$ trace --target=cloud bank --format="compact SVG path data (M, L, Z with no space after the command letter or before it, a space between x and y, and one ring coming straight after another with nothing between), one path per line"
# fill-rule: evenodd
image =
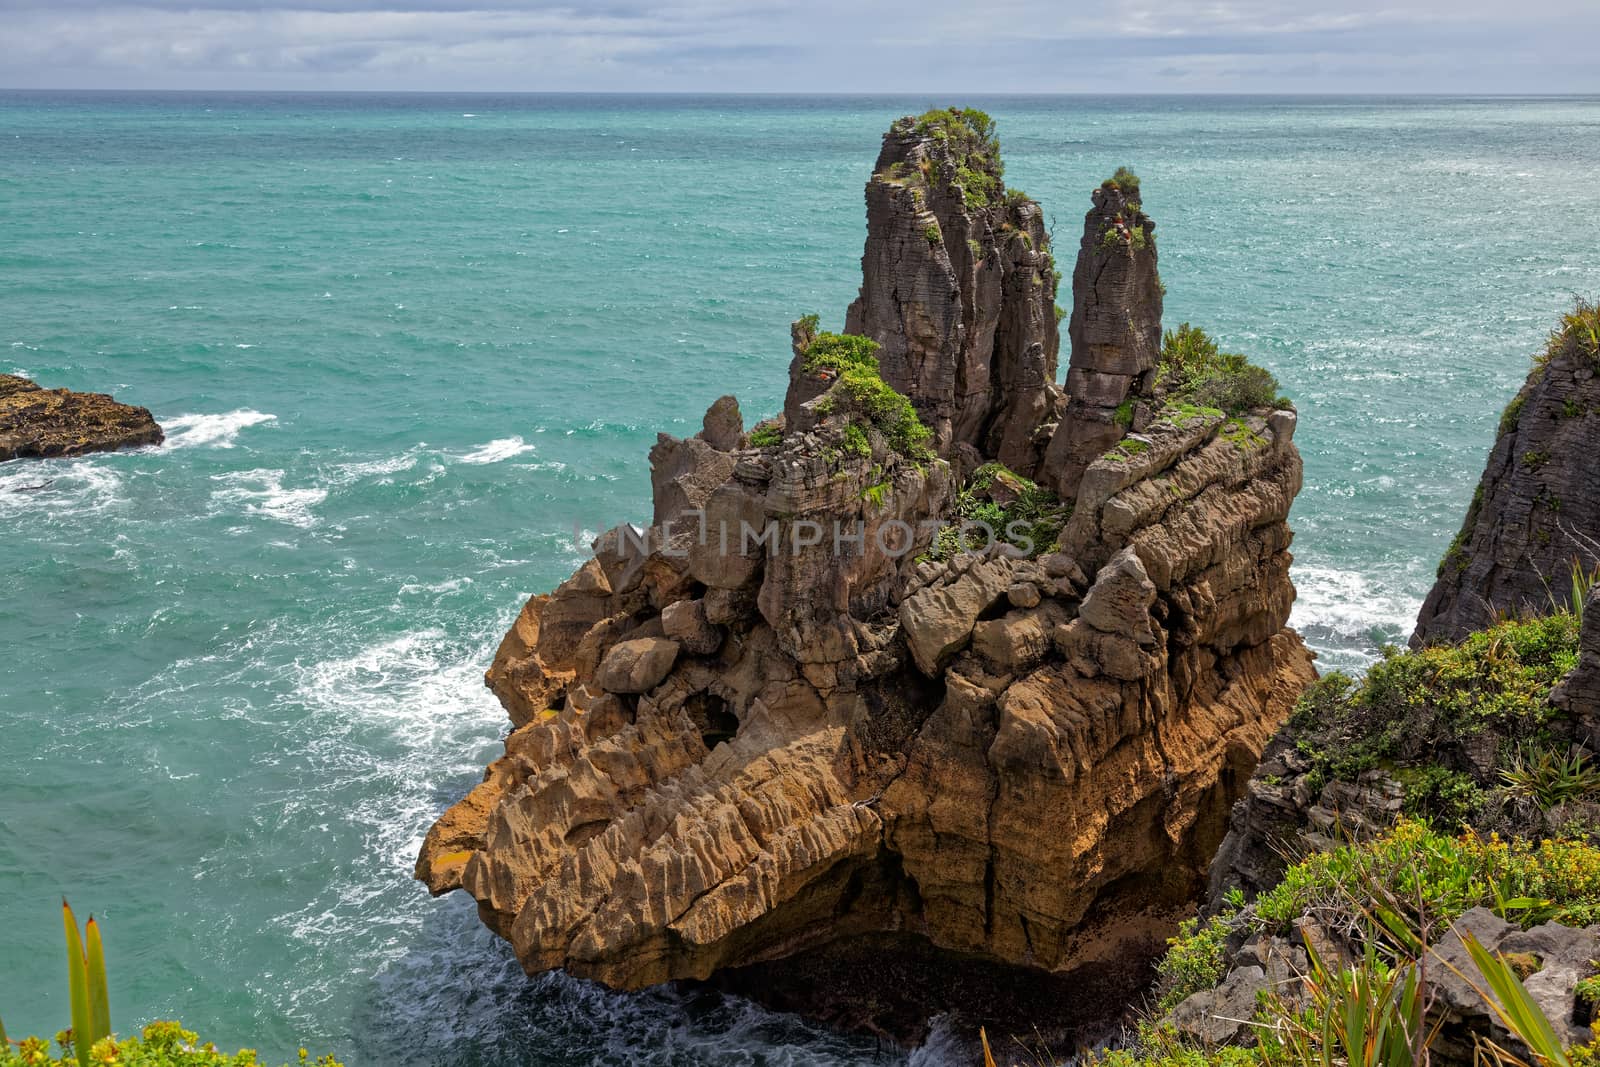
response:
M884 4L848 0L618 0L595 4L518 0L0 0L0 86L12 88L182 88L313 90L903 92L1329 92L1600 93L1600 69L1584 44L1600 37L1600 5L1591 0L1558 0L1521 6L1475 0L1356 0L1313 8L1293 0L1135 0L1118 6L1058 0L1001 0L983 5L945 0Z

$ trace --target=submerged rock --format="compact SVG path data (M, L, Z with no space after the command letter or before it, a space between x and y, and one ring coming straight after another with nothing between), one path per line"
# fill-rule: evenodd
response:
M46 390L27 379L12 375L0 375L0 459L65 457L162 443L164 434L147 409L123 404L104 394L75 392L64 389Z
M1136 974L1188 906L1260 750L1313 674L1310 654L1285 625L1292 600L1286 518L1302 475L1292 425L1264 410L1242 418L1251 432L1219 433L1221 419L1155 420L1143 444L1085 461L1071 523L1036 559L992 545L981 553L934 551L933 522L955 514L958 474L1003 455L1037 474L1061 402L1054 378L1054 323L1038 205L1017 194L978 205L961 182L974 176L934 131L938 123L896 122L870 184L863 288L849 321L878 343L876 365L934 430L925 440L876 384L872 345L797 322L785 414L740 436L722 400L697 439L662 438L652 452L655 524L602 535L591 560L552 594L530 599L487 674L516 726L481 784L441 817L423 845L416 873L436 893L464 889L530 972L558 967L623 989L737 969L767 975L787 957L832 958L860 938L908 940L996 965ZM1037 490L1011 473L996 491L1011 502ZM1041 379L1011 373L1025 357L1048 374ZM1159 305L1137 310L1159 328ZM998 195L998 159L985 174Z

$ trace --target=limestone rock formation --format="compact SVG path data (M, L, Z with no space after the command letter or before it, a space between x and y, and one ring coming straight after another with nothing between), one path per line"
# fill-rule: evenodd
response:
M486 676L515 726L481 784L442 816L424 842L416 872L434 893L463 889L531 972L558 967L626 989L760 964L872 934L905 937L985 960L1058 972L1149 951L1188 905L1260 750L1312 675L1309 653L1285 625L1290 607L1288 511L1302 479L1292 420L1261 410L1234 420L1172 411L1083 466L1074 512L1057 545L945 552L934 525L952 517L959 476L1003 455L1036 469L1057 408L1050 295L1036 205L1019 197L976 208L949 145L911 119L894 125L867 191L869 222L863 288L849 321L871 339L833 336L799 321L784 415L739 434L720 400L696 438L662 438L652 451L653 526L610 530L572 579L526 604ZM922 430L884 380L904 390L934 432ZM992 493L1007 500L1031 489L1008 473ZM1023 364L1045 375L1019 392ZM1159 329L1157 307L1135 309Z
M64 457L161 443L164 434L147 409L123 404L104 394L73 392L65 389L45 390L27 379L11 375L0 375L0 461L31 457Z
M1593 476L1593 459L1600 447L1600 313L1582 302L1566 317L1501 419L1500 431L1461 530L1440 565L1438 579L1422 606L1411 644L1457 640L1504 614L1544 610L1569 598L1573 561L1590 570L1600 563L1600 485Z
M1065 498L1077 494L1077 483L1090 463L1118 442L1130 424L1133 401L1152 396L1161 346L1162 287L1158 273L1153 221L1142 211L1138 179L1124 170L1093 193L1093 208L1087 213L1073 280L1073 304L1069 326L1071 355L1065 388L1070 398L1065 416L1049 444L1047 460L1056 490Z
M880 363L885 381L910 398L933 433L937 451L949 458L966 445L1030 478L1036 474L1044 442L1040 427L1059 415L1062 397L1056 381L1059 340L1055 311L1057 280L1042 211L1036 202L1004 189L1002 166L990 121L979 113L953 110L896 122L886 136L866 191L868 236L863 258L863 285L846 318L846 333L870 336L881 344Z

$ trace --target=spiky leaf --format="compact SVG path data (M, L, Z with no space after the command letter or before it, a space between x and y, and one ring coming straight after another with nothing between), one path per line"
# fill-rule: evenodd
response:
M90 1067L90 1049L92 1045L93 1021L89 1005L87 966L80 932L74 914L64 898L62 904L66 944L73 1044L79 1067Z
M92 915L85 926L87 980L92 1028L90 1046L111 1034L109 1003L103 947L99 926Z

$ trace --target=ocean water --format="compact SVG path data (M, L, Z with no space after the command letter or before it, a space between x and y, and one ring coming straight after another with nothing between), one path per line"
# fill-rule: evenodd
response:
M624 996L555 975L528 980L463 899L430 900L408 873L430 819L474 784L506 725L480 674L523 598L564 578L594 531L649 514L646 452L657 432L691 433L711 399L734 391L751 419L780 406L790 319L814 310L836 329L859 281L864 183L888 121L943 101L925 99L0 93L0 369L149 406L170 433L166 447L78 460L0 465L0 1010L11 1031L53 1032L66 1022L56 898L104 916L117 1026L177 1015L222 1043L287 1058L302 1043L352 1064L839 1064L904 1058L726 997L663 991ZM1307 485L1295 508L1297 624L1328 666L1359 667L1405 633L1466 505L1502 407L1571 294L1600 292L1600 99L1014 98L975 100L997 117L1010 181L1043 201L1069 264L1089 189L1119 164L1136 168L1159 232L1169 325L1191 320L1270 367L1299 403Z

